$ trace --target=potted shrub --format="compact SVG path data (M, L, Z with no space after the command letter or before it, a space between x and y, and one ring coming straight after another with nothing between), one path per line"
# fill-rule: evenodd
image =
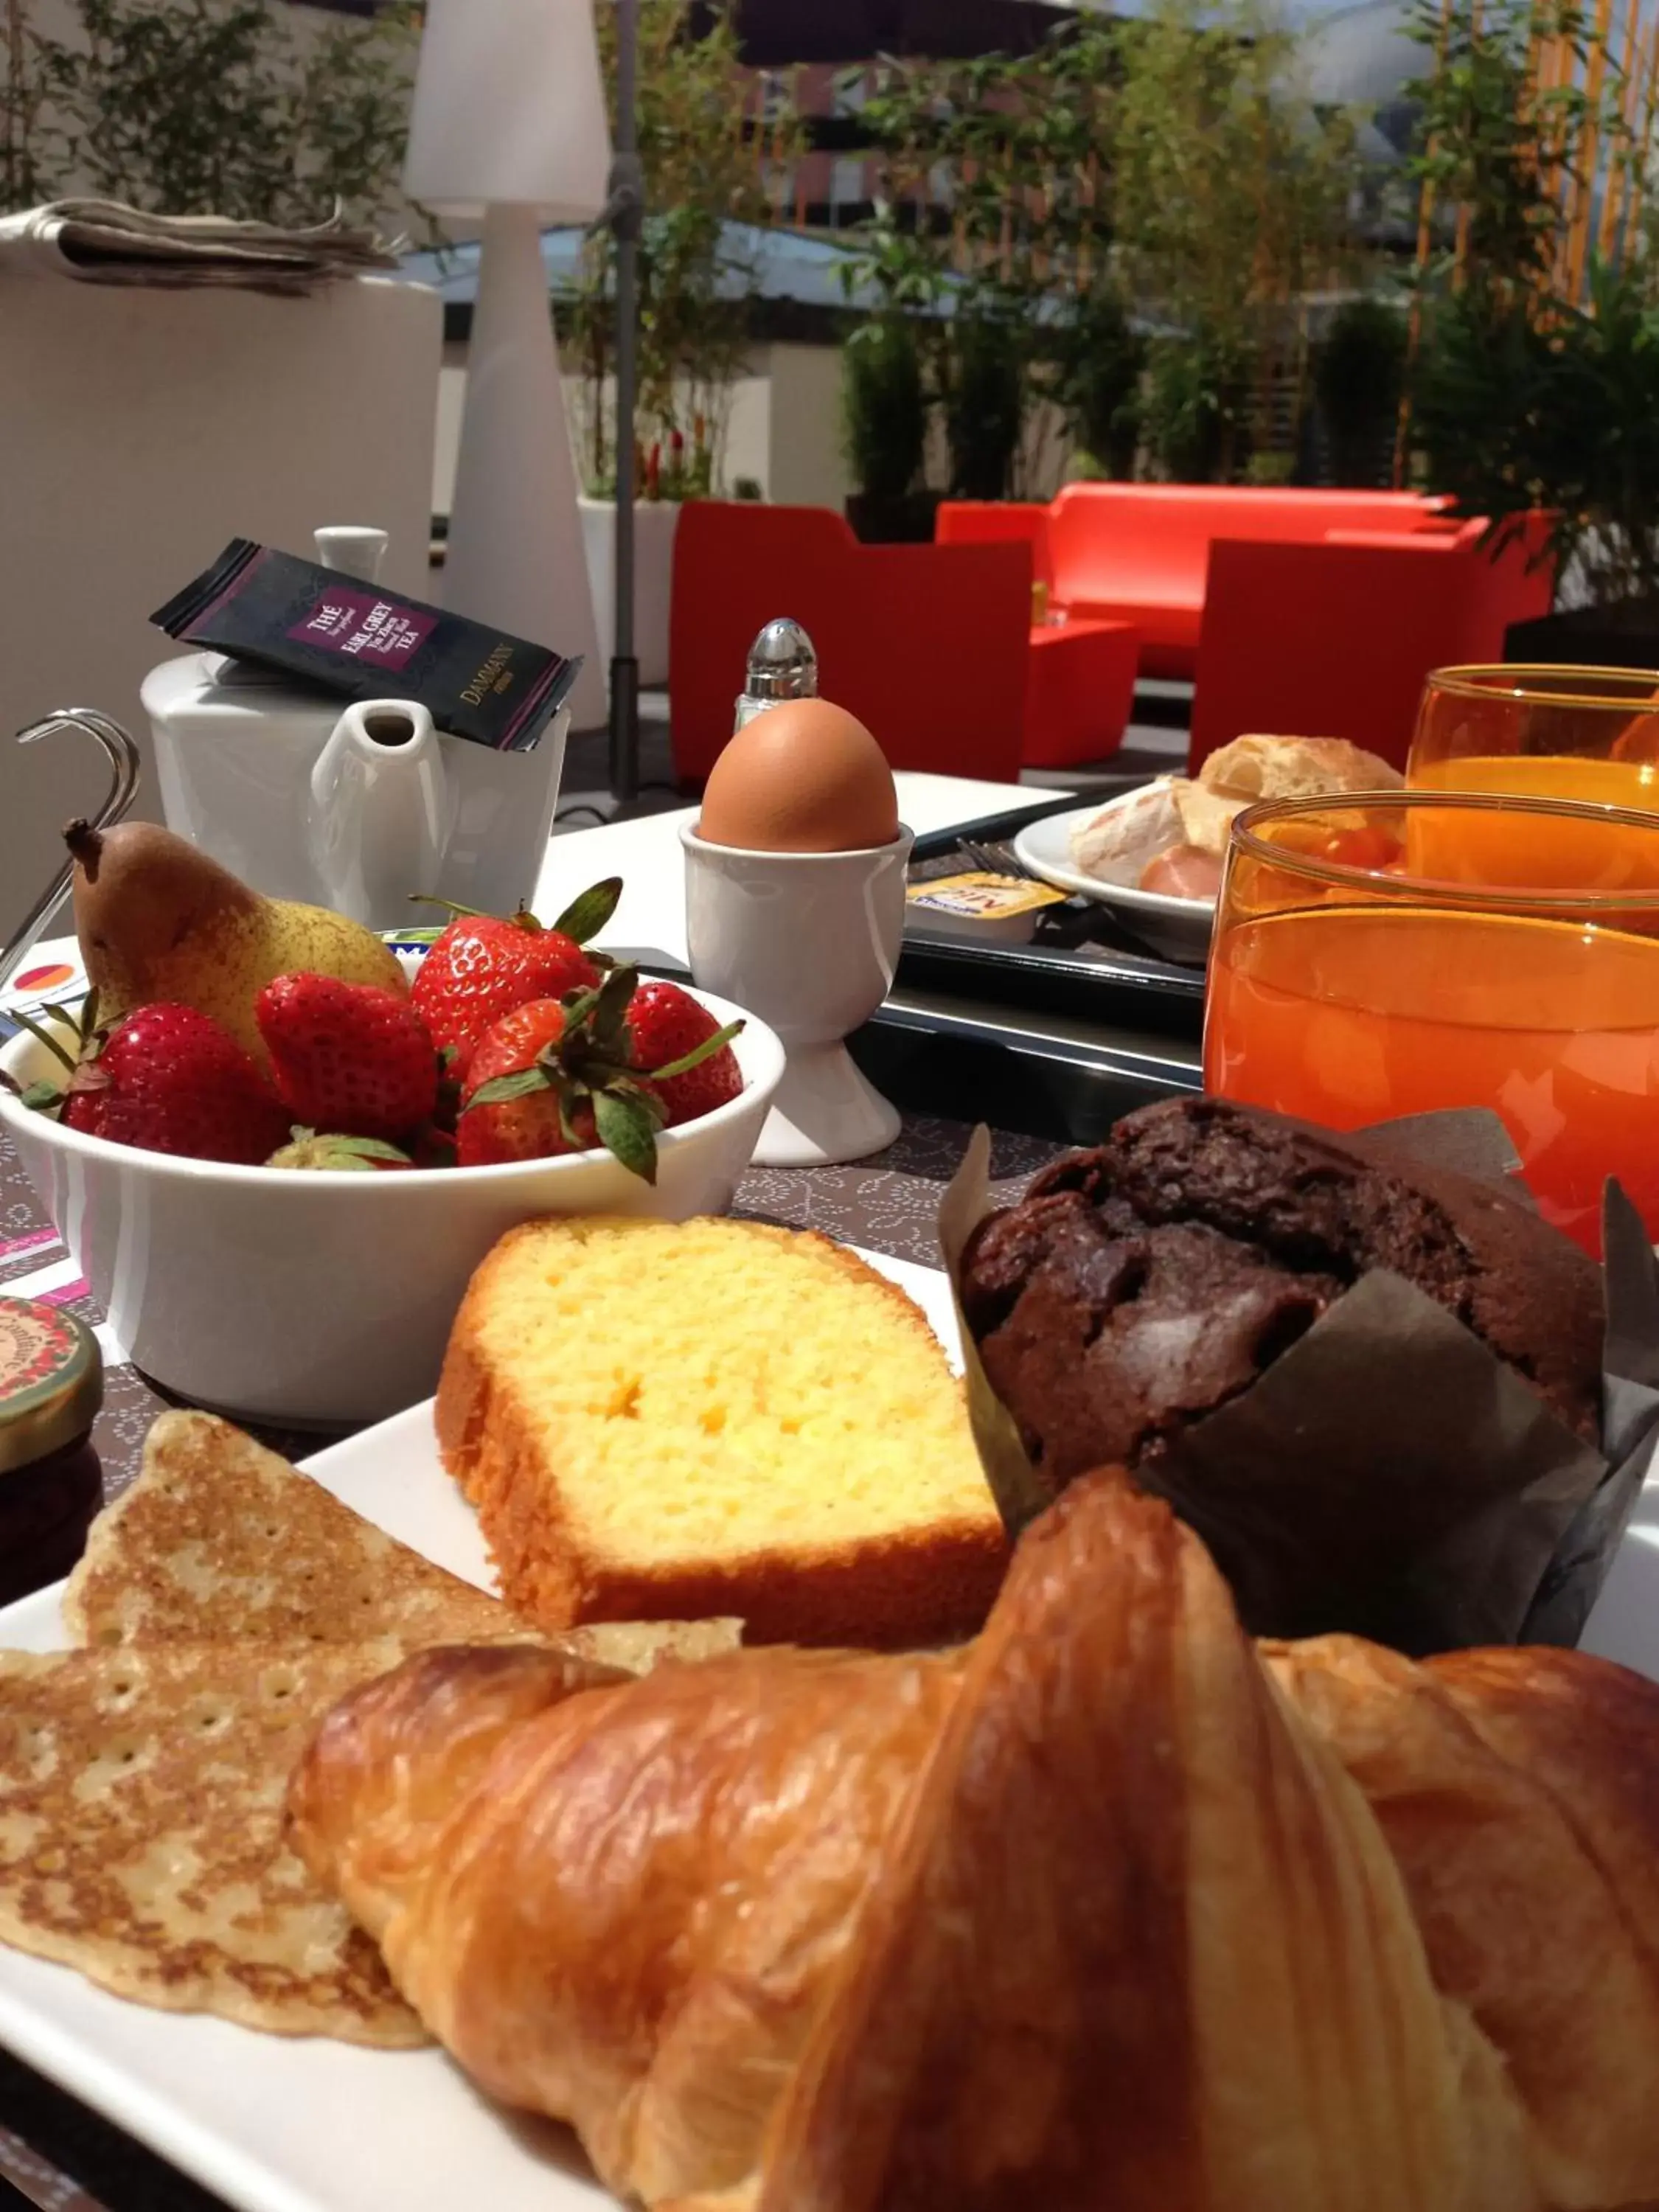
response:
M0 214L68 194L98 196L169 215L206 214L283 224L317 222L338 202L353 222L408 221L398 191L418 46L416 12L406 6L353 11L370 21L327 21L302 33L289 10L261 3L210 8L199 0L84 0L33 12L27 0L7 0L0 64Z
M1434 318L1415 393L1415 428L1431 483L1454 495L1461 512L1492 516L1496 541L1513 533L1524 513L1543 509L1554 517L1547 551L1556 563L1558 611L1509 629L1507 659L1625 666L1659 666L1659 307L1640 262L1620 269L1593 271L1588 307L1555 301L1547 320L1530 313L1524 300L1492 298L1474 287L1441 301Z
M1315 357L1314 379L1316 419L1324 441L1330 480L1334 486L1380 487L1389 482L1406 363L1407 325L1400 308L1382 299L1366 296L1343 302L1333 317Z
M1140 389L1147 349L1116 297L1109 292L1097 291L1082 302L1057 343L1055 397L1064 414L1078 474L1126 480L1133 477L1142 425Z
M638 390L635 422L623 427L614 421L614 234L605 225L588 234L576 292L562 306L561 331L582 366L576 428L586 495L580 504L602 653L614 635L615 456L617 438L631 435L636 448L635 638L642 684L666 682L673 544L681 501L714 492L732 392L747 359L754 271L741 240L775 219L764 172L742 126L741 50L732 7L724 0L705 9L687 0L655 0L640 11L636 115L647 201L638 259ZM767 128L769 158L786 166L801 149L802 128L787 102ZM616 9L595 11L602 58L615 88Z
M1424 337L1408 393L1418 458L1432 488L1451 493L1462 514L1492 517L1493 541L1508 541L1528 511L1549 514L1557 611L1509 630L1509 658L1659 667L1659 295L1645 198L1652 166L1655 105L1638 97L1648 64L1611 37L1608 10L1591 20L1559 0L1417 0L1413 33L1435 60L1416 87L1418 149L1409 168L1422 191L1418 270ZM1563 52L1574 58L1564 83L1546 74Z
M1248 374L1243 363L1231 357L1227 348L1205 332L1160 337L1149 348L1144 419L1147 447L1166 477L1175 482L1200 483L1233 481L1243 466Z
M1018 334L1007 319L959 312L952 325L946 357L947 387L944 396L944 427L950 465L950 495L954 499L995 501L1007 496L1024 421L1026 366Z
M906 317L892 313L874 318L854 331L842 350L842 418L844 453L858 489L846 499L847 518L861 540L869 543L925 542L931 538L937 499L922 487L927 412L921 368L914 332Z

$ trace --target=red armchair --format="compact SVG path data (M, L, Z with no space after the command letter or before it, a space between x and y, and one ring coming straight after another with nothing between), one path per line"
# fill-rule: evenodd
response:
M1322 544L1267 544L1220 539L1212 547L1197 666L1189 760L1192 773L1218 747L1243 732L1345 737L1403 769L1425 678L1438 665L1501 661L1506 626L1548 611L1553 590L1553 566L1541 557L1549 520L1540 515L1497 556L1480 544L1485 523L1445 521L1409 532L1352 531L1337 533Z
M1032 545L1034 574L1048 585L1052 604L1079 617L1129 623L1141 635L1140 673L1186 678L1194 673L1205 598L1206 565L1212 540L1244 538L1260 541L1319 542L1336 530L1407 531L1431 525L1446 502L1414 493L1109 483L1070 484L1047 507L1007 503L945 503L939 510L935 535L940 544L959 544L1016 538Z
M765 622L786 614L804 624L818 652L822 691L867 724L895 768L1013 781L1020 770L1030 652L1031 556L1027 544L861 546L842 517L827 509L713 501L687 504L677 526L671 609L670 675L672 750L678 776L701 781L729 736L750 643Z

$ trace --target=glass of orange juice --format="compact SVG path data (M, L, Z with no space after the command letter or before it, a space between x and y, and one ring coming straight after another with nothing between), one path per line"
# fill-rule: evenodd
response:
M1429 674L1421 700L1407 765L1407 783L1426 790L1466 790L1659 809L1659 672L1580 666L1480 665L1443 668Z
M1445 1107L1490 1107L1504 1120L1542 1212L1599 1256L1601 1183L1615 1175L1659 1238L1659 814L1557 800L1407 790L1395 793L1268 802L1235 820L1212 945L1204 1046L1206 1090L1341 1129Z

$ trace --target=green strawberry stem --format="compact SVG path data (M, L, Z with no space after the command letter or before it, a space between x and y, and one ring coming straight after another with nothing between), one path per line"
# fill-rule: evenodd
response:
M538 1065L491 1079L481 1085L467 1098L463 1111L470 1111L478 1106L505 1103L538 1091L551 1087L553 1079L545 1068Z
M490 918L481 909L475 908L438 895L428 894L407 894L409 902L434 904L443 908L453 916L459 918Z
M596 1127L603 1143L623 1167L654 1187L657 1176L656 1121L644 1104L620 1091L599 1091L593 1095L593 1109Z
M66 1049L63 1042L46 1028L43 1023L36 1019L20 1007L12 1009L12 1018L59 1061L72 1074L77 1066L77 1058Z
M331 1134L319 1141L325 1143L331 1151L362 1158L386 1160L403 1164L410 1164L410 1157L408 1152L384 1140L362 1136ZM295 1141L317 1138L314 1131L295 1131Z
M620 900L624 884L619 876L602 880L581 893L566 908L553 925L555 930L583 945L610 921Z
M623 878L614 876L589 887L571 902L551 927L580 946L606 924L617 908L623 889ZM504 919L531 933L541 933L545 926L522 904L511 917L490 917L483 911L436 894L410 894L410 902L434 904L444 908L453 918Z
M744 1021L738 1019L726 1025L678 1059L646 1071L653 1079L672 1078L690 1071L730 1043L744 1028Z
M319 1133L314 1128L296 1123L290 1127L290 1142L271 1156L266 1165L280 1169L327 1169L374 1172L376 1162L411 1168L415 1164L408 1152L379 1139L331 1133Z
M599 986L568 996L562 1002L565 1018L562 1034L538 1054L533 1065L488 1079L470 1094L461 1111L506 1103L544 1090L554 1092L561 1137L573 1150L586 1150L574 1121L577 1108L590 1106L599 1142L629 1171L654 1185L657 1170L656 1134L666 1121L666 1110L645 1073L633 1066L627 1012L640 977L633 966L623 963L611 968ZM686 1057L685 1065L694 1064L727 1039L724 1031Z
M16 1097L23 1106L46 1114L52 1118L58 1118L68 1094L64 1089L48 1081L37 1081L25 1086L3 1068L0 1068L0 1086Z

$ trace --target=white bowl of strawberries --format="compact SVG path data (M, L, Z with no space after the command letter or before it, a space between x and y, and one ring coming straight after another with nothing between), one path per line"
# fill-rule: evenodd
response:
M382 1419L433 1390L454 1313L473 1267L506 1229L539 1213L633 1213L676 1219L725 1210L750 1159L783 1067L783 1048L769 1028L722 1000L611 966L555 928L460 916L435 937L406 993L301 971L265 981L254 1001L259 1054L191 1006L156 1001L78 1035L67 1015L36 1010L33 1027L0 1051L0 1115L43 1202L135 1364L161 1385L194 1402L251 1419L321 1427Z

